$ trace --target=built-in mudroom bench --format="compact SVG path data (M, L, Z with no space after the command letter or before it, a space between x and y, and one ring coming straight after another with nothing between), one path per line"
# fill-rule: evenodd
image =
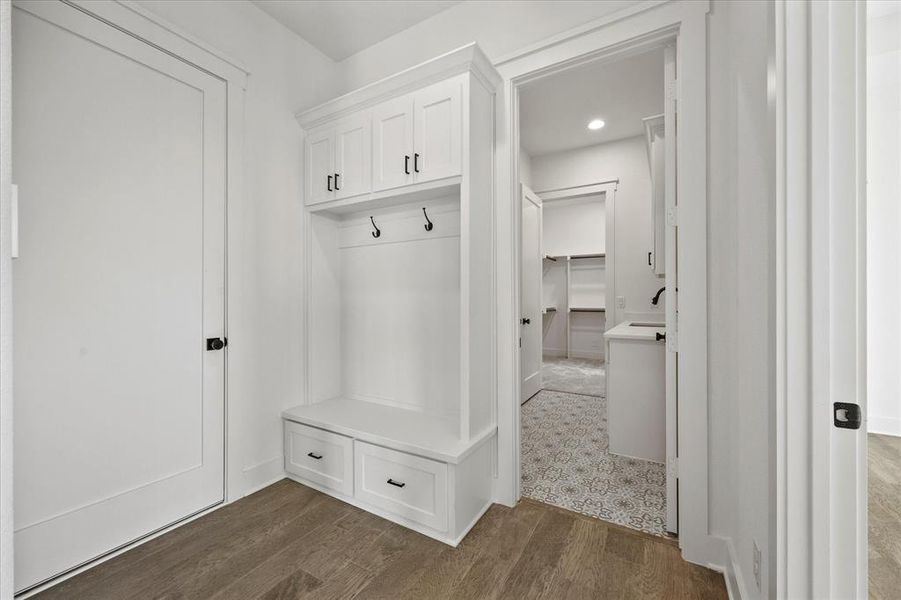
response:
M297 481L444 542L456 546L491 504L496 451L494 212L494 102L500 78L478 47L472 44L297 115L305 136L304 260L305 304L305 395L300 404L283 412L285 469Z

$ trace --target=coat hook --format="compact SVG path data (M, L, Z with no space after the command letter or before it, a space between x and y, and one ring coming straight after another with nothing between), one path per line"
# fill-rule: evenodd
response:
M433 228L433 224L428 217L425 206L422 209L426 220L427 222L424 226L424 227L426 231L432 231Z
M374 230L371 234L373 238L377 238L380 237L381 233L380 229L375 225L373 217L371 215L370 219Z

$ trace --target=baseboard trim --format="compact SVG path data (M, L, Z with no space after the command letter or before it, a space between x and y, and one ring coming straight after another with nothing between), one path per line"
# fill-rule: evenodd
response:
M247 496L273 484L282 479L286 476L284 468L284 460L283 456L277 456L243 469L243 495Z
M728 595L731 600L743 600L750 597L745 586L744 579L735 549L731 538L725 538L727 556L726 559L726 567L723 572L725 580Z
M901 419L892 417L882 417L867 415L867 432L871 433L901 437Z

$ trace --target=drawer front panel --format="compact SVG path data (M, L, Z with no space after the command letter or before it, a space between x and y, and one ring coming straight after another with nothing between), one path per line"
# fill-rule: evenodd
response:
M442 463L357 441L354 446L355 462L355 497L363 501L408 519L441 531L447 530L447 465Z
M292 422L285 421L285 467L288 472L322 486L349 495L353 495L353 439L347 437Z

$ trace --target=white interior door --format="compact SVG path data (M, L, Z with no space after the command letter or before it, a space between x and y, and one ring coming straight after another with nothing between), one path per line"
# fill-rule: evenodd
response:
M224 500L224 351L206 351L205 338L224 336L226 83L61 1L17 4L13 11L13 178L19 186L19 258L14 262L15 508L15 586L25 589Z
M523 183L521 196L522 208L522 262L521 285L521 372L522 376L521 395L521 403L529 399L541 389L542 344L542 293L541 289L542 277L541 237L542 225L542 209L541 200Z
M678 305L677 228L674 220L667 217L667 224L664 229L665 287L665 317L667 336L665 400L666 412L665 424L666 436L666 530L672 533L678 532L678 325ZM664 72L666 90L674 90L666 94L664 114L664 204L666 215L672 214L677 204L676 165L676 105L675 83L676 77L675 47L669 45L664 52L665 65Z

